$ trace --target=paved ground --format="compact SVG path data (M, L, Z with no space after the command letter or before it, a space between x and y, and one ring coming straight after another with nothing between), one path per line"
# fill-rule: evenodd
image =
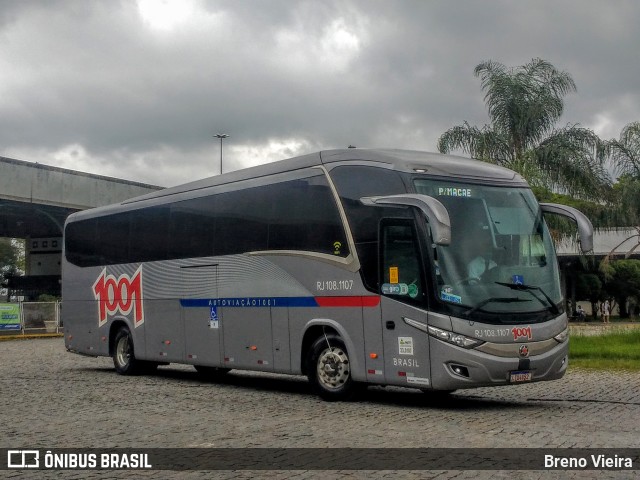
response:
M154 377L125 377L116 375L108 358L92 359L65 352L62 338L0 342L0 403L3 407L0 448L243 447L372 447L419 448L511 447L640 448L640 373L597 373L573 370L561 381L458 392L442 403L412 390L372 388L357 402L327 403L314 396L304 378L233 372L221 383L203 381L190 366L162 366ZM631 472L443 471L327 471L290 471L154 472L154 478L332 478L348 476L355 478L636 478L640 471ZM128 478L131 473L104 471L30 472L30 478ZM22 472L0 470L0 477L19 478ZM149 471L135 476L152 476Z

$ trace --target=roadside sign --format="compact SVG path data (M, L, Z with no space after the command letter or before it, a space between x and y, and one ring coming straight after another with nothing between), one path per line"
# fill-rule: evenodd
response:
M20 305L16 304L0 303L0 330L20 330Z

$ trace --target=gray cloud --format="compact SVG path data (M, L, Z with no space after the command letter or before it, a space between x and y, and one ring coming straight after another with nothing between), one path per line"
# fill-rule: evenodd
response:
M219 131L232 135L225 142L225 171L323 148L345 147L350 144L434 150L440 133L464 120L481 125L488 122L478 79L473 76L474 65L490 58L515 67L539 56L572 74L579 91L567 97L563 123L581 123L605 137L617 136L624 125L640 119L640 63L638 58L640 6L635 0L610 2L578 0L523 2L488 0L483 2L363 1L219 1L155 0L155 12L134 1L3 2L0 6L0 142L2 155L165 185L171 185L218 172L219 142L211 136Z

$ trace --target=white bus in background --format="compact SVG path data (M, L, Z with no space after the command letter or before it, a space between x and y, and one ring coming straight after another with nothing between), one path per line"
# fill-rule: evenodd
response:
M558 379L567 371L568 331L554 246L542 215L544 211L571 217L577 224L583 251L591 250L592 226L579 211L562 205L538 204L525 181L513 171L471 159L413 151L349 149L326 151L234 172L160 191L113 205L72 214L66 222L63 269L63 316L67 350L91 356L112 356L118 374L149 372L163 363L192 364L201 373L214 376L236 369L307 375L315 391L326 400L346 399L364 384L395 385L441 391Z

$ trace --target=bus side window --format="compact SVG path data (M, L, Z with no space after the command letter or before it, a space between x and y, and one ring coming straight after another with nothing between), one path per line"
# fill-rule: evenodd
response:
M420 257L415 227L412 221L400 219L383 220L380 233L381 247L381 293L398 297L402 301L420 301L424 293Z

